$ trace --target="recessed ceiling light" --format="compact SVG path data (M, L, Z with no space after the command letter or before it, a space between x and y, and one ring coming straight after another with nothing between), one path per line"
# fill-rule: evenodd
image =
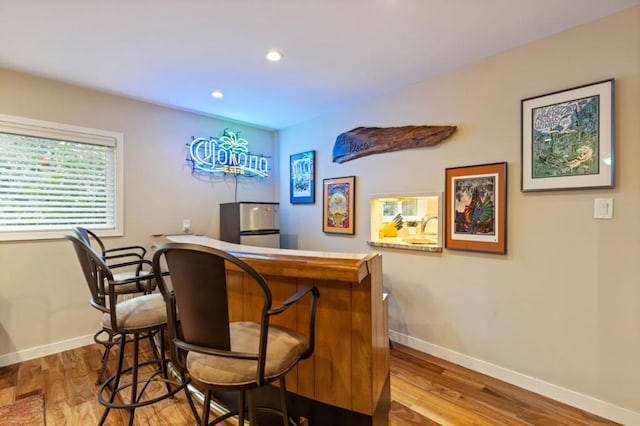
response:
M211 92L211 96L214 98L219 99L224 97L224 93L218 90L215 90Z
M282 55L279 51L275 50L270 50L266 55L267 60L271 61L272 62L278 62L282 59Z

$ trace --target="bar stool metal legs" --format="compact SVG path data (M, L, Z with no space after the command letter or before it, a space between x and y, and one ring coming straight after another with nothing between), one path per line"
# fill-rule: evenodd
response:
M128 424L133 425L135 410L140 407L153 404L167 398L171 397L186 387L186 383L173 381L168 378L166 361L164 349L164 327L154 330L144 330L128 333L121 333L115 336L113 340L119 340L119 351L117 365L115 373L101 384L98 391L98 401L106 407L98 425L103 425L106 420L111 409L123 409L129 412ZM140 362L140 341L149 338L154 358ZM161 383L167 388L160 395L153 397L148 397L144 394L152 383ZM133 355L132 366L125 368L124 362L127 343L132 343ZM158 366L153 373L140 377L140 368L154 363ZM157 348L153 338L157 333L160 343L160 349ZM129 383L121 384L124 375L132 377Z

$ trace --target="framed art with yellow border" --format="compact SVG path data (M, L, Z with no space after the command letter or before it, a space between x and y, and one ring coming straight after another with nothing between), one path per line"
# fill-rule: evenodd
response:
M327 233L350 234L355 234L355 176L323 179L323 232Z
M445 172L445 248L450 249L475 251L502 254L506 254L506 210L507 188L507 162L496 163L452 168L447 168Z

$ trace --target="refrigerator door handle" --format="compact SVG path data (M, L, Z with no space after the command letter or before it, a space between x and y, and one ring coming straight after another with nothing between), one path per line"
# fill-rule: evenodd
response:
M240 235L264 235L275 234L279 234L279 230L273 229L274 230L268 229L260 229L262 230L242 231L241 230Z

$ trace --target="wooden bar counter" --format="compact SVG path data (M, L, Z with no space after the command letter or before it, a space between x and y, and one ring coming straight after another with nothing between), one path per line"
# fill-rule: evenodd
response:
M389 371L389 346L386 302L383 298L381 254L376 253L358 254L321 252L266 248L233 244L202 236L186 235L167 236L162 240L203 245L228 251L248 263L267 279L273 296L273 307L277 306L303 286L315 285L321 294L317 304L315 349L313 356L301 362L287 376L287 387L292 397L290 408L295 417L306 417L311 425L387 425L390 402ZM228 276L230 291L233 295L230 313L232 320L255 319L255 299L243 285L245 274L238 269L229 269ZM308 299L281 315L273 318L273 322L308 334Z

